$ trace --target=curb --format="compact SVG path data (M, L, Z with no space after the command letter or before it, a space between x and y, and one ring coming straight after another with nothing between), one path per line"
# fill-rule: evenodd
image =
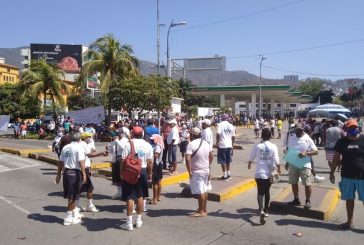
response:
M213 192L208 193L208 200L218 202L222 202L222 201L230 199L238 195L251 189L256 186L256 181L253 179L246 179L242 181L229 187L222 190L221 192L217 193L211 193Z
M49 152L52 150L47 148L45 149L25 149L21 150L12 148L0 148L0 151L9 153L19 155L22 157L28 157L29 154L36 153L44 153Z
M303 206L290 206L284 201L291 193L291 187L287 187L280 193L273 200L270 205L270 210L276 212L314 219L322 220L326 221L330 219L338 203L339 199L340 192L337 188L315 187L320 189L326 191L326 193L323 198L318 207L313 207L307 211Z

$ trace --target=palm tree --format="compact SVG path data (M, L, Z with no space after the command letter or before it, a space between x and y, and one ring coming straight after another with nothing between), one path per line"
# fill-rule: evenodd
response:
M121 45L119 41L114 38L112 34L108 34L98 39L90 46L87 57L90 60L83 65L80 76L86 78L95 74L96 73L100 73L100 78L101 88L104 94L107 95L110 85L117 80L123 80L134 77L138 75L137 67L138 63L137 58L133 56L133 50L129 44ZM110 122L111 116L111 108L108 97L107 103L108 115L108 122Z
M52 100L53 104L53 115L55 120L57 119L56 108L56 100L63 108L65 105L65 101L62 94L68 94L69 89L64 80L64 74L62 70L56 66L51 64L47 64L46 59L41 59L39 60L32 60L29 69L22 74L21 82L24 89L24 93L29 92L34 96L40 97L42 94L43 98L43 111L46 107L47 95Z

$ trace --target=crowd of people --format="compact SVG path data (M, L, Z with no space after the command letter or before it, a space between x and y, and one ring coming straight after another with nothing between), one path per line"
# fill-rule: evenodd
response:
M82 129L72 126L71 120L66 120L66 125L59 129L54 144L54 148L60 159L56 183L60 182L61 174L63 174L64 197L68 199L67 212L64 225L79 224L83 216L80 211L99 212L92 200L93 185L90 171L91 163L90 158L110 155L112 160L112 181L115 186L115 193L112 197L126 202L126 222L120 227L129 231L142 226L142 212L146 211L147 203L154 205L161 201L163 169L168 170L170 175L178 174L178 162L185 163L190 179L191 192L198 200L198 210L190 215L194 217L203 217L207 216L207 193L211 190L210 175L210 165L213 160L213 145L217 146L217 163L221 165L222 175L218 180L229 181L232 177L230 166L232 160L236 129L232 122L232 116L224 113L218 118L216 138L214 138L211 127L215 122L213 117L193 122L177 116L171 118L158 120L150 119L143 123L132 121L125 121L112 124L106 129L111 140L104 151L97 152L94 144L96 131L91 125L85 125ZM311 209L312 182L319 182L325 179L316 174L313 156L318 154L318 145L325 147L326 158L331 170L330 181L334 183L334 171L341 166L342 180L339 185L342 199L347 201L348 220L339 226L340 230L352 227L355 191L359 191L359 199L364 202L364 137L360 135L359 123L353 118L344 123L334 120L326 121L320 131L320 144L316 144L317 130L315 130L317 123L313 120L298 120L297 124L290 122L287 135L282 135L283 120L278 117L255 119L254 130L256 138L261 140L253 148L249 156L248 169L255 163L255 177L258 192L257 197L261 224L264 224L269 212L270 196L270 188L273 182L272 177L274 172L282 173L278 151L279 147L270 140L273 138L282 139L285 153L295 151L299 161L286 162L285 168L288 172L289 183L292 187L293 199L288 205L301 205L299 198L299 185L300 181L305 189L304 209ZM140 168L137 183L129 183L122 174L132 154L140 160ZM84 209L79 206L79 197L82 192L87 192L88 206ZM149 198L148 182L152 184L153 197ZM183 159L178 161L177 154L178 149ZM133 225L133 213L137 214Z

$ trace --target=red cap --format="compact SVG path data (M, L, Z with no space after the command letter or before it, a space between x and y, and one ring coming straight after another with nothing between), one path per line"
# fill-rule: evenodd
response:
M135 126L134 128L133 126L132 132L134 135L138 135L143 133L144 132L143 128L139 127L140 126Z
M350 119L346 121L345 126L348 128L353 126L358 127L358 122L354 119Z

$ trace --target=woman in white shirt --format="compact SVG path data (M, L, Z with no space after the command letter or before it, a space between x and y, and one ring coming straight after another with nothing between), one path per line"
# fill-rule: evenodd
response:
M249 157L248 168L249 170L254 159L256 164L255 179L257 184L258 196L257 198L259 207L260 219L261 224L265 223L264 217L268 217L268 209L270 202L270 188L271 186L270 177L272 170L277 169L277 172L280 173L279 161L278 152L277 146L269 141L271 137L271 130L268 128L262 128L262 141L254 146ZM264 208L263 205L263 198L264 200Z

